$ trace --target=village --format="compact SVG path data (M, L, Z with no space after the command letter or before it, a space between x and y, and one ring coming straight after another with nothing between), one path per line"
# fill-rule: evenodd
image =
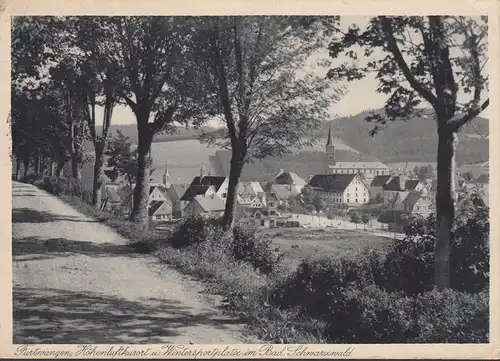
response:
M419 215L425 217L435 211L436 176L435 171L422 178L406 168L391 168L381 162L337 162L331 127L326 138L324 161L325 167L323 174L314 174L305 180L293 172L281 170L268 181L240 181L237 188L236 217L239 222L259 228L301 227L306 228L321 228L332 227L348 229L358 229L358 223L362 229L387 230L399 233L403 232L402 221L405 215ZM148 203L149 223L160 228L164 225L175 223L189 216L210 217L221 217L224 212L229 182L228 177L210 174L203 162L198 175L189 183L176 184L171 181L168 164L164 168L161 182L151 182ZM112 182L104 179L100 194L101 208L120 213L125 217L133 206L133 194L129 186L119 181ZM477 192L479 201L488 206L488 166L486 162L477 178L456 173L455 186L457 197L463 192Z

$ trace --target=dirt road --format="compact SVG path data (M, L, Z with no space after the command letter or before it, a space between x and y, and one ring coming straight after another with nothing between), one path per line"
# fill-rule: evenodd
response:
M218 307L216 299L203 294L201 284L156 261L153 257L131 253L126 240L107 227L80 213L62 201L30 185L13 182L13 271L14 343L178 343L213 344L248 343L259 342L243 335L244 326L236 320L223 315Z

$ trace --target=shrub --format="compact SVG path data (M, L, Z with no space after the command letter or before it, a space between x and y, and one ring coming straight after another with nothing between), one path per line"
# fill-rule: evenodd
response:
M84 202L89 204L91 203L92 193L87 189L80 180L74 178L56 177L45 177L39 187L48 192L57 196L64 195L77 197Z
M355 343L399 343L406 342L415 336L412 307L412 299L397 293L389 293L374 285L370 285L362 288L351 286L340 289L332 300L333 306L331 312L324 319L327 323L326 333L330 342Z
M450 280L452 288L460 291L477 293L489 286L489 226L488 209L481 207L473 207L469 203L468 207L462 207L458 209L451 243L450 266ZM385 266L389 279L385 287L389 290L401 290L408 294L414 294L428 291L433 288L434 269L434 251L436 228L435 217L432 215L426 219L413 217L405 227L405 239L395 241L386 259Z
M304 260L298 267L295 273L273 291L271 296L272 302L280 307L289 308L300 307L303 313L321 319L332 313L337 297L348 287L362 288L374 284L379 278L383 277L379 266L380 262L374 254L363 258L358 262L344 259L338 260L330 258L312 258Z
M266 274L272 272L277 264L281 261L282 255L274 250L272 246L272 239L253 228L246 228L240 225L234 225L232 236L228 236L221 226L218 219L206 219L199 217L188 217L182 223L177 226L169 240L169 244L174 248L179 249L207 244L211 247L221 247L230 257L236 261L248 263L258 270Z
M275 250L272 245L272 238L253 228L245 228L238 225L233 228L233 243L232 247L233 257L237 260L250 263L254 268L266 274L271 273L281 261L283 257L283 254Z
M445 290L441 292L434 290L433 291L422 294L416 299L415 312L417 316L415 323L415 327L418 333L412 342L433 343L487 343L489 336L489 296L487 290L476 294L471 294L450 290Z
M169 241L171 246L178 249L187 247L205 242L210 239L213 239L218 236L221 236L222 230L218 225L218 220L214 219L205 219L201 217L189 216L184 221L177 225Z

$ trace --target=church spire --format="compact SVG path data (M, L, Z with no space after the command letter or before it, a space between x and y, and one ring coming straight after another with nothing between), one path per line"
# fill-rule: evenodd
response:
M326 145L328 146L332 146L333 144L333 140L332 136L331 125L330 125L328 134L327 143Z
M166 161L165 166L165 170L163 176L163 184L164 184L168 186L170 182L170 177L168 169L168 164Z

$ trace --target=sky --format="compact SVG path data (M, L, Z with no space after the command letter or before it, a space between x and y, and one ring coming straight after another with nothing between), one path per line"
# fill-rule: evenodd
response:
M370 74L366 77L346 84L348 90L339 101L331 106L329 113L331 119L344 116L355 115L369 109L375 109L383 107L388 97L386 94L380 94L375 91L379 82L375 78L375 74ZM127 105L120 105L115 107L113 115L113 124L121 125L126 124L135 124L135 116ZM348 29L349 25L355 23L362 29L368 24L369 17L353 16L345 16L340 18L340 26L344 31ZM342 56L332 61L332 65L339 65L348 59ZM471 95L459 94L458 95L459 101L468 101ZM207 121L207 125L216 127L221 124L218 120ZM327 48L323 52L319 53L318 57L324 56L328 57ZM376 58L383 53L379 51L375 50L372 56ZM359 62L364 64L368 61L365 57L361 56ZM98 112L99 119L102 119L102 108ZM322 68L320 71L326 74L327 68Z

